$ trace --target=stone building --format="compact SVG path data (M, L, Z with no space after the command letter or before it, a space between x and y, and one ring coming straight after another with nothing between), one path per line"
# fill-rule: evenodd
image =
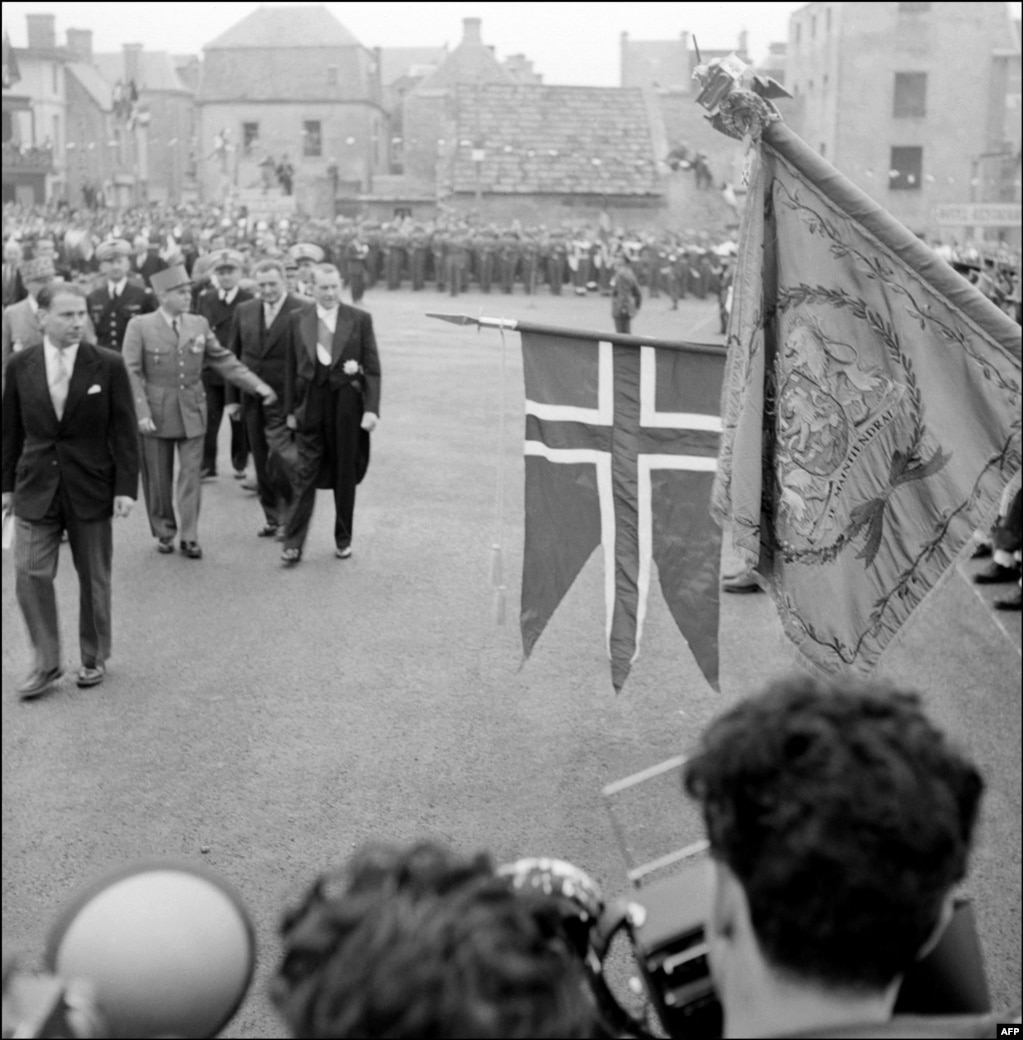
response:
M526 224L592 221L603 211L629 211L628 223L638 211L645 222L664 205L658 170L658 126L640 90L545 86L527 58L519 53L499 62L492 47L483 42L480 18L465 18L462 41L405 96L401 111L403 155L402 177L390 179L390 192L365 201L382 217L402 209L422 216L440 206L486 222L519 220Z
M438 165L438 197L445 205L464 213L478 213L482 220L503 222L518 219L527 224L594 223L605 211L618 225L643 226L661 221L665 202L649 109L640 90L503 83L456 86L447 113Z
M64 194L66 183L66 154L63 146L67 111L65 80L66 53L57 45L55 19L53 14L29 14L27 18L27 47L10 49L10 68L18 70L4 82L2 94L2 197L4 202L15 201L29 206Z
M118 154L112 144L115 131L112 88L92 62L92 31L85 29L67 29L68 59L65 68L65 81L67 110L65 143L66 169L65 197L72 206L93 206L108 201L118 169Z
M787 52L786 86L795 96L784 108L787 121L802 138L910 229L929 238L961 239L981 233L981 228L964 222L980 212L967 207L980 203L1015 203L1015 228L991 226L986 232L992 237L1005 236L1019 243L1020 48L1018 31L1002 2L918 3L817 2L802 7L790 17ZM958 213L957 224L945 219Z
M668 197L669 222L678 226L720 231L737 223L739 213L723 197L722 190L726 185L741 195L740 175L741 150L734 141L713 129L706 120L706 111L695 102L701 86L692 77L697 65L734 53L746 63L751 63L745 32L740 33L736 47L729 50L698 48L690 33L684 31L673 40L634 40L625 32L620 37L621 86L643 90L663 127L665 147L658 154L659 159L669 161L671 173L665 178L664 187Z
M323 7L303 7L261 7L205 46L198 92L203 198L217 199L232 191L279 190L271 166L287 160L294 169L294 193L299 207L310 213L329 214L336 200L372 191L375 177L388 171L390 138L382 97L380 54L365 47Z
M177 202L195 195L194 149L196 133L195 94L178 75L174 59L168 52L146 50L141 44L127 43L120 52L94 54L93 62L113 91L115 114L115 134L120 170L115 179L116 205L124 205L144 201Z

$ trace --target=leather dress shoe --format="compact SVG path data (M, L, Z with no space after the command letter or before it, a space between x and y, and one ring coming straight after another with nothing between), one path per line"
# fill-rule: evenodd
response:
M978 543L973 550L970 556L970 559L979 559L991 557L993 551L992 546L988 543Z
M194 541L181 541L180 546L181 552L187 557L191 559L201 559L203 554L200 545Z
M55 683L63 677L62 667L58 666L48 671L34 670L19 686L17 691L20 700L30 700L43 694Z
M352 549L349 545L344 547L337 547L335 551L336 557L340 559L348 559L352 557Z
M258 484L253 480L247 479L243 479L240 486L242 490L253 494L258 493L259 489Z
M1012 611L1019 612L1023 607L1023 593L1018 589L1015 594L1007 597L994 600L994 608L1001 611Z
M257 531L257 537L264 538L275 538L279 530L279 525L268 522L264 524L264 526Z
M76 685L80 688L86 688L96 686L103 682L105 675L105 668L104 664L86 665L83 664L76 676Z
M158 539L157 548L158 553L167 554L173 553L174 549L172 537Z
M281 558L285 566L292 566L300 562L302 554L302 550L297 548L286 548L282 551Z
M992 584L1006 583L1018 580L1020 575L1018 568L1004 566L993 561L983 570L974 575L973 579L974 583L985 585Z

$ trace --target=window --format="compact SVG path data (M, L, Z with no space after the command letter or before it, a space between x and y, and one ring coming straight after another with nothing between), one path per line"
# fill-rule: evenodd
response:
M52 67L52 93L58 96L60 92L59 77L59 69L56 63Z
M821 142L819 146L819 153L822 157L826 157L826 142Z
M339 80L338 76L339 70L337 65L331 65L327 67L327 82L328 86L337 86Z
M822 89L826 92L828 88L829 82L829 75L826 73L824 73L822 79Z
M816 39L817 20L816 15L812 15L810 22L810 36L811 40Z
M303 123L303 155L306 157L318 157L322 155L322 142L321 121L307 121Z
M801 44L801 23L796 22L795 27L795 43L797 47Z
M921 117L926 115L927 73L921 72L895 72L893 116L898 117Z
M827 7L826 12L826 33L830 34L832 29L832 9Z
M892 147L890 155L889 174L889 190L920 190L922 178L922 147L914 146L902 147Z
M259 126L258 122L246 122L242 124L242 141L243 151L245 155L250 155L258 141L259 135Z

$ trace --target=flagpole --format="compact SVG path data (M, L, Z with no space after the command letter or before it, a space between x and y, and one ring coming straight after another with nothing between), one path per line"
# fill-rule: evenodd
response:
M649 347L695 354L724 355L724 346L708 343L694 343L666 340L594 330L588 330L538 324L505 318L433 313L427 313L427 317L435 318L459 325L473 325L483 328L495 328L533 335L607 342L618 346Z

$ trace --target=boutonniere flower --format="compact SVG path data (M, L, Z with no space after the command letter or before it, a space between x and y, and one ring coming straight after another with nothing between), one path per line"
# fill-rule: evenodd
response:
M344 362L343 369L344 374L351 376L356 375L361 371L361 365L356 361L351 359Z
M201 334L195 337L190 347L191 352L196 354L203 353L205 348L205 336Z

